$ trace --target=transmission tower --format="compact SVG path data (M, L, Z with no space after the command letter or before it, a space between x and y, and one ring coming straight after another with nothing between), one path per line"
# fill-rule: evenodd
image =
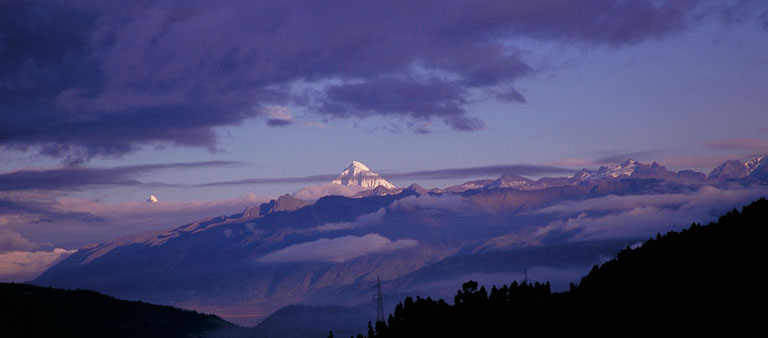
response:
M377 322L380 321L385 322L383 306L383 296L381 290L381 286L380 279L377 275L376 293L374 296L375 300L376 298L377 306L377 316L376 318Z

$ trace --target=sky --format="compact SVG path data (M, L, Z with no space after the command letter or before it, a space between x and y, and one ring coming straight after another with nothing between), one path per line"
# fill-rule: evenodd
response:
M400 187L416 182L426 187L442 187L476 178L493 178L508 170L530 177L565 175L581 167L594 168L632 158L645 162L656 161L672 169L708 171L727 159L744 159L768 153L768 6L764 1L549 0L511 1L390 1L378 3L357 1L0 1L0 254L42 252L47 259L89 243L147 230L163 230L207 216L236 213L245 207L328 180L355 160L361 161ZM162 201L151 205L143 203L153 193Z

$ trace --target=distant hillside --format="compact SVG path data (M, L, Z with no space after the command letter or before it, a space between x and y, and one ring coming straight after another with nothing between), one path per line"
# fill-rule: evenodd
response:
M686 230L659 235L635 249L627 247L614 259L594 268L578 285L572 285L570 291L552 294L549 283L517 283L487 290L472 281L465 283L454 299L454 306L442 300L406 298L386 321L372 326L367 337L407 337L490 336L494 333L523 334L596 334L631 335L640 332L702 332L713 329L728 329L729 335L758 329L762 322L760 309L765 300L764 285L758 282L765 263L762 256L768 218L768 200L761 199L743 208L742 212L734 210L721 217L718 222L703 226L694 224Z
M2 303L3 313L0 317L0 336L17 338L34 337L223 337L233 337L242 334L244 330L214 315L202 314L192 311L140 302L121 300L92 291L80 290L66 290L19 284L0 283L0 299Z

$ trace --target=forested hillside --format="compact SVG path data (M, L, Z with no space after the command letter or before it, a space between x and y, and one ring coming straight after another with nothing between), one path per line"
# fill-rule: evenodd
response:
M548 283L516 282L489 290L473 281L466 282L455 296L453 306L443 300L406 298L386 321L371 325L367 337L406 337L491 336L501 332L509 335L566 333L571 334L622 334L636 332L649 332L673 329L679 332L698 332L716 329L743 332L758 328L758 317L765 300L765 286L758 277L765 266L762 254L768 220L768 200L760 199L739 211L734 210L719 218L718 222L705 225L694 224L686 230L658 235L636 248L627 247L613 259L593 269L578 285L572 283L570 291L552 294Z

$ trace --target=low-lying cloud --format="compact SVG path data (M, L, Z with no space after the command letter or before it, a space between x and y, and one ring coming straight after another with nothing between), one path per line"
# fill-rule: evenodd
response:
M445 195L428 195L410 196L397 200L387 207L388 210L405 210L418 209L424 212L430 213L431 212L437 213L445 211L459 212L466 208L470 207L460 195L447 194Z
M23 200L19 194L11 200L4 200L0 194L0 228L22 234L33 243L52 242L69 247L78 247L89 243L105 241L124 235L149 231L165 230L213 216L236 214L246 208L268 201L268 197L251 194L235 198L209 201L189 201L183 202L161 201L157 203L134 202L114 203L104 203L99 201L65 196L57 196L46 199L36 195ZM0 237L0 243L5 239L10 242L13 237L11 233ZM23 242L15 241L19 246Z
M0 253L12 251L28 251L33 250L38 248L37 244L33 243L25 238L19 233L9 229L0 229Z
M448 212L453 212L459 214L463 212L469 212L471 206L467 204L461 196L455 195L422 195L418 196L408 196L397 200L385 207L380 208L376 211L358 216L350 222L334 222L326 223L309 230L321 232L325 231L348 230L381 224L389 212L403 212L407 213L416 209L420 212L431 214L438 214Z
M749 187L735 186L724 188L706 186L689 193L679 193L625 196L609 196L570 203L563 203L531 212L531 214L554 214L559 215L558 219L537 230L535 236L540 239L565 236L573 240L602 239L646 239L658 232L664 233L670 230L678 230L688 226L694 222L705 223L716 220L717 217L734 208L742 206L762 197L768 196L768 187L759 185Z
M325 183L327 184L312 185L305 187L297 191L293 194L293 197L304 200L313 201L325 196L333 195L350 197L360 192L367 190L368 189L358 186L349 186L330 183ZM335 175L330 177L326 180L330 180L336 177Z
M57 248L50 251L13 251L0 253L0 281L7 282L20 282L32 280L48 268L76 251L77 250L68 250Z
M313 231L324 231L347 230L360 227L375 225L381 223L386 213L386 208L383 207L374 212L358 216L351 222L333 222L324 224L311 229Z
M339 263L355 258L370 254L379 253L384 253L412 247L418 245L417 241L410 239L401 239L393 241L377 233L370 233L363 236L354 236L352 235L334 238L322 238L314 241L297 244L292 245L260 257L257 261L265 263L276 263L299 262L313 261Z

